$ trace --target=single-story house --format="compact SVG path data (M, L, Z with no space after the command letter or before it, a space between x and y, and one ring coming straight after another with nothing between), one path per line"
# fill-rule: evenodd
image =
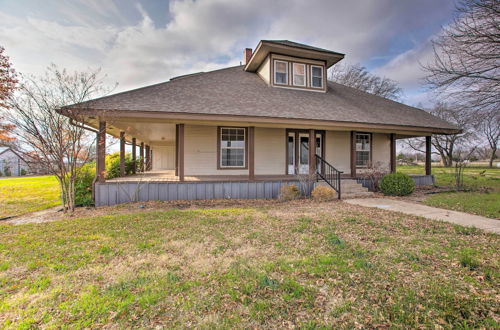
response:
M29 171L28 165L21 155L11 148L9 147L0 147L0 176L20 176L25 174Z
M244 50L244 65L176 77L165 82L104 97L60 109L66 114L80 117L81 122L95 129L98 135L96 205L113 204L130 200L275 197L283 184L302 181L305 177L321 180L340 193L344 182L352 186L354 180L375 163L389 171L394 171L396 166L395 147L397 139L412 137L427 137L427 155L426 174L430 175L430 138L432 134L452 134L459 131L457 127L422 110L374 95L327 80L327 70L345 57L341 53L285 40L261 40L254 51L248 48ZM138 174L106 181L104 175L105 134L111 134L121 140L121 155L125 154L126 144L132 145L133 158L137 157L137 146L142 163Z

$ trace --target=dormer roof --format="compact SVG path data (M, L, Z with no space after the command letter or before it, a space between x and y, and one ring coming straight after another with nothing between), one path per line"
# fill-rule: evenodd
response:
M286 40L261 40L252 56L245 66L245 71L255 72L270 53L273 53L297 57L324 61L328 69L330 67L344 58L344 54L312 46Z

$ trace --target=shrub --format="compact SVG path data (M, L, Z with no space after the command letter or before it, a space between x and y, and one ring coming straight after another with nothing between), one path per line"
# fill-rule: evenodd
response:
M322 186L319 186L315 187L311 194L311 195L314 200L321 201L327 201L332 200L336 198L336 192L330 187Z
M382 179L380 183L380 187L382 191L385 195L400 196L405 196L410 194L414 192L415 188L415 183L413 179L407 175L402 173L392 173L385 175Z
M120 155L118 152L106 156L105 162L106 174L106 179L110 179L115 178L120 176ZM125 153L125 175L129 175L133 173L134 163L130 153ZM137 169L137 160L135 165Z
M301 194L299 188L295 185L291 184L293 185L285 185L281 187L280 192L279 198L285 201L298 199L299 198Z
M92 183L95 177L95 173L96 171L95 166L95 162L91 162L84 165L78 169L75 185L75 204L78 205L88 206L93 205L92 192Z
M9 166L5 166L4 169L4 175L7 176L11 176L12 174Z
M28 172L24 169L21 169L20 174L21 176L25 176L27 173Z

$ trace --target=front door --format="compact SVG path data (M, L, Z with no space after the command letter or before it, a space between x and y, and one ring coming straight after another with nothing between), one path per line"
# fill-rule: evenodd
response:
M309 174L309 133L301 133L289 132L287 139L288 157L287 161L288 167L288 174L294 175L295 174ZM316 154L322 156L322 134L318 133L316 136Z

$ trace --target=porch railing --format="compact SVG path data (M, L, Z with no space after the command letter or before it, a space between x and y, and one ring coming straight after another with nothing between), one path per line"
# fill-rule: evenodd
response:
M320 156L316 154L315 156L316 162L316 180L318 181L323 180L335 190L338 194L338 199L341 199L341 175L343 172L338 170L330 164Z

